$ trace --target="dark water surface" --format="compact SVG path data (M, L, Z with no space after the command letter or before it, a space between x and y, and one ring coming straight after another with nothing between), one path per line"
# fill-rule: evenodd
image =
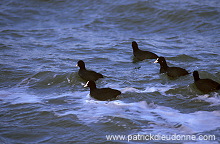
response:
M133 62L131 42L137 41L141 49L152 51L158 55L166 57L169 66L179 66L191 72L198 70L202 78L211 78L220 83L220 0L214 0L141 0L135 1L121 0L117 1L97 0L92 1L74 0L1 0L0 5L0 105L0 143L6 144L49 143L63 143L67 144L78 143L106 143L106 135L162 134L167 135L177 134L200 135L215 135L216 141L133 141L129 143L182 143L186 144L193 143L207 143L216 144L220 142L220 91L207 94L203 94L194 87L192 74L172 81L164 75L159 73L159 64L153 64L154 60L147 60L139 62ZM112 87L123 92L119 100L108 102L101 102L90 98L89 89L82 87L85 83L77 74L78 69L75 65L79 59L84 60L88 68L101 73L107 77L97 81L97 87ZM109 143L127 143L127 141L109 141Z

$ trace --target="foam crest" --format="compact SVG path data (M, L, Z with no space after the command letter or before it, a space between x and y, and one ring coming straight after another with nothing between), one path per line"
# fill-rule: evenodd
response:
M25 91L25 89L17 88L12 88L14 89L1 90L0 93L0 99L1 99L6 102L10 102L12 104L16 104L31 103L41 103L41 99L35 95L30 94Z
M174 86L170 85L170 86L165 85L157 84L159 85L154 86L156 85L151 86L147 86L144 90L140 90L132 87L127 87L121 90L123 93L130 92L142 93L151 92L159 92L163 94Z
M164 94L165 92L172 88L172 86L170 86L158 84L159 85L154 86L156 85L152 86L145 87L147 88L143 91L146 92L159 92Z
M192 113L185 114L175 109L168 107L156 105L153 103L149 103L149 104L144 101L129 103L122 102L121 100L112 101L108 102L104 101L97 101L93 99L87 97L78 111L67 111L63 113L56 113L60 116L63 116L72 114L77 116L79 120L86 124L94 123L98 123L103 120L107 117L117 117L134 121L139 121L139 120L148 122L154 130L154 132L162 133L166 134L167 132L174 133L191 134L208 131L217 129L220 125L220 111L206 112L208 111L199 111ZM143 125L142 128L143 133L150 129ZM107 120L111 122L111 119Z
M211 94L199 95L197 97L192 99L193 100L199 100L207 102L211 104L210 106L219 106L220 104L220 95L217 93L215 92L213 93L210 95Z
M122 93L131 92L141 93L141 91L135 88L131 87L127 87L121 90Z

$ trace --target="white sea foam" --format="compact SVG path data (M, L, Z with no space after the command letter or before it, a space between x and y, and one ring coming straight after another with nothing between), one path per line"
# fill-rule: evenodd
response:
M82 122L87 123L98 123L102 119L109 116L112 117L120 117L125 119L136 120L143 120L148 121L152 128L153 132L164 133L166 134L167 132L174 133L191 134L213 130L214 130L220 127L220 111L214 111L210 112L206 111L198 111L193 113L189 113L185 114L175 109L168 107L156 105L152 103L147 103L143 101L131 103L126 103L119 100L107 102L105 101L97 101L91 98L87 95L83 102L81 109L77 111L69 111L62 113L57 114L61 116L72 114L76 115ZM142 133L149 131L148 127L143 126Z
M6 102L11 102L9 103L14 104L31 103L41 103L41 99L38 96L27 93L25 89L17 88L11 88L13 89L9 89L1 90L0 93L0 99Z
M68 96L68 99L66 99L66 102L71 105L72 103L73 108L63 110L62 107L57 108L52 110L57 116L76 115L78 119L82 122L86 124L94 123L98 123L102 120L106 119L106 117L117 117L125 119L133 120L134 122L138 120L145 121L148 123L148 125L143 125L141 130L139 132L140 134L150 130L155 133L155 132L164 134L171 133L191 134L204 132L214 130L220 127L220 111L198 111L191 113L181 113L180 111L170 107L163 106L157 105L153 103L148 103L145 101L127 103L120 100L110 101L99 101L95 100L89 96L89 91L79 92L69 92L58 95L49 96L41 97L27 93L25 89L17 88L6 90L0 91L0 98L2 101L9 102L12 104L29 103L42 103L47 99L64 97ZM205 97L210 101L214 98ZM152 127L149 130L149 125ZM132 88L128 90L134 90ZM78 110L75 110L76 106ZM77 106L75 105L77 101ZM108 120L111 121L111 119Z
M150 92L148 93L153 92L161 92L159 93L163 94L174 86L171 85L167 86L168 85L157 84L159 85L154 86L156 85L148 86L143 90L141 90L131 87L127 87L121 90L123 93L130 92L143 93Z
M219 93L215 92L210 94L199 95L191 100L199 100L207 102L211 104L210 106L219 106L220 104L220 97Z
M146 92L159 92L163 94L167 91L172 88L171 84L170 86L158 84L157 86L151 86L145 87L147 88L143 91Z

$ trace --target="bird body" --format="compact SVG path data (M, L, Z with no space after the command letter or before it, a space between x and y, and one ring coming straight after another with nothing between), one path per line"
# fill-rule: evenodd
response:
M220 89L220 84L217 82L210 79L200 79L198 71L194 71L193 74L194 79L194 83L198 89L204 93L207 93L218 90Z
M160 65L160 73L165 73L170 77L176 78L181 76L185 76L185 75L189 74L188 71L182 68L178 67L170 67L168 66L164 57L160 57L153 63L159 63Z
M78 72L78 75L83 79L87 81L95 81L99 79L99 78L103 78L103 75L94 71L90 70L87 70L85 67L85 63L81 60L77 62L79 63L76 65L80 67L80 68Z
M98 100L103 101L107 101L116 99L119 94L120 96L121 92L118 90L117 90L109 88L97 88L95 82L93 81L88 81L86 85L83 87L90 87L90 96Z
M178 67L168 67L167 71L167 75L170 77L177 77L184 76L188 74L189 74L185 69Z
M159 57L155 54L149 51L145 51L141 50L138 48L138 44L134 41L132 43L133 53L134 57L138 59L138 60L151 59L155 59Z

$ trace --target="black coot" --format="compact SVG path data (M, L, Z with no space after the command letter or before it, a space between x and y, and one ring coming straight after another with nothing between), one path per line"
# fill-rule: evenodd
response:
M185 76L185 75L189 74L185 69L178 67L170 67L168 66L164 57L160 57L153 63L159 63L160 65L160 73L167 73L168 76L173 78L177 78L181 76Z
M134 57L139 60L142 61L140 60L149 59L156 59L159 57L157 55L151 52L147 51L140 50L138 47L138 45L134 40L132 43L133 53Z
M103 78L103 75L94 71L88 70L85 68L85 63L81 60L79 60L77 64L78 68L79 66L80 68L78 72L78 75L83 79L87 81L95 81L99 79L99 78Z
M194 83L198 89L204 93L207 93L218 90L220 89L220 85L219 83L214 81L210 79L200 79L198 71L194 71L193 74L194 79Z
M109 88L100 88L100 89L96 87L96 85L94 81L88 81L84 87L89 87L90 89L90 96L98 100L103 101L115 100L121 93L119 90L117 90Z

